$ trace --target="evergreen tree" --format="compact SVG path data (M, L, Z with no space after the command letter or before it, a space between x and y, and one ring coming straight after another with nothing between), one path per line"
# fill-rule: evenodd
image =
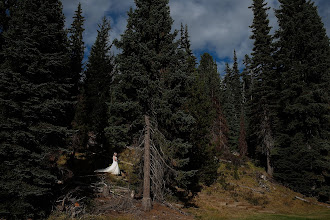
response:
M85 48L83 40L83 33L85 29L83 27L85 19L82 15L82 10L80 2L73 18L74 19L70 29L69 28L70 58L71 72L72 76L71 76L73 87L72 86L73 89L72 96L76 98L79 92L78 91L79 83L83 69L83 65L84 51Z
M223 91L222 98L224 113L224 115L228 122L229 132L228 145L232 151L238 151L238 143L240 128L240 115L242 104L242 93L240 77L236 53L234 50L234 61L232 69L227 62L225 71L226 75L223 81Z
M54 189L57 178L56 159L55 154L66 145L66 140L71 119L66 114L72 107L68 93L70 89L68 64L69 58L67 38L64 28L64 17L62 13L61 2L56 0L32 0L28 1L19 1L11 18L9 28L4 34L5 43L3 47L4 59L0 69L1 80L0 99L1 105L0 123L1 127L0 142L0 155L1 165L0 170L1 174L0 179L0 216L4 218L22 219L35 218L45 218L45 214L50 211L53 198L56 193Z
M4 41L3 33L8 30L9 22L10 18L12 17L13 11L13 6L16 4L17 0L2 0L0 3L0 64L3 60L2 48L5 42Z
M242 111L240 119L240 131L238 143L238 147L240 155L240 157L244 160L246 156L248 148L246 140L246 133L245 122L244 111Z
M213 141L215 145L216 155L216 156L220 157L224 157L226 158L230 153L228 142L229 132L228 124L226 119L224 115L221 103L221 98L220 96L220 100L213 100L213 103L216 110L216 118L213 127L212 131L213 135Z
M232 70L227 62L226 65L224 78L222 82L221 102L223 105L223 109L224 117L225 117L228 124L228 146L230 150L233 150L235 146L233 146L232 127L234 123L234 116L235 108L234 104L235 100L234 101L232 90L231 88Z
M208 185L214 182L217 171L217 162L213 159L216 154L216 149L219 149L221 131L221 127L216 126L220 126L218 114L221 114L221 110L219 102L220 96L220 77L217 71L217 67L211 55L204 53L201 57L200 65L198 66L197 73L192 89L191 88L192 94L191 93L189 108L190 112L196 120L196 123L192 132L191 137L192 142L195 147L192 159L193 168L200 171L197 174L200 182ZM211 158L206 160L205 158Z
M219 99L221 91L220 90L220 77L218 72L216 63L211 55L207 53L204 53L201 57L200 65L198 67L198 74L199 74L202 81L206 84L207 88L206 92L210 99Z
M247 55L245 55L243 63L245 67L244 68L241 74L242 82L242 103L244 108L246 109L247 105L250 100L252 100L252 96L253 80L253 76L251 68L251 58Z
M85 49L83 38L84 27L83 27L85 19L82 15L82 10L80 2L73 17L73 22L69 31L69 44L70 56L71 78L72 89L70 92L72 98L75 102L75 106L73 114L74 115L74 119L72 123L72 127L74 130L72 137L72 144L70 158L68 162L69 167L74 164L74 158L76 150L80 148L81 150L85 146L87 138L86 133L87 133L86 128L84 124L85 104L83 96L82 76L83 68L84 49Z
M316 7L311 1L301 0L294 1L284 0L280 0L281 6L276 12L279 24L279 30L275 33L277 38L275 60L277 60L276 70L281 79L281 91L279 103L280 106L278 114L280 123L278 127L276 145L274 150L275 164L274 176L278 179L284 182L296 190L309 195L316 195L321 199L327 201L330 195L329 180L330 167L329 158L330 141L329 124L329 69L330 65L329 60L330 55L329 42L324 26L318 13Z
M186 24L184 28L181 22L181 27L180 34L181 32L180 44L180 48L182 48L186 53L186 61L188 65L188 69L187 72L193 74L196 68L197 63L196 58L193 54L191 47L188 30L188 26Z
M110 153L108 147L106 147L107 143L105 136L104 130L107 125L108 116L107 115L108 108L107 103L110 99L110 88L113 72L113 55L111 55L110 50L112 45L109 41L110 35L110 21L105 17L103 17L102 23L99 27L98 34L95 42L92 46L85 73L83 96L83 102L82 104L84 108L80 114L83 114L84 128L87 132L91 132L96 135L96 139L97 145L90 149L91 151L101 153Z
M234 100L236 100L234 104L235 108L235 113L234 111L235 117L235 121L237 121L236 126L237 127L239 127L240 114L242 106L242 87L240 79L240 73L239 71L237 57L235 49L234 51L234 55L233 60L234 60L231 77L231 87L233 94Z
M255 146L257 144L252 142L253 138L251 138L253 134L253 131L249 128L253 126L254 122L253 120L249 120L250 112L248 111L252 110L249 107L253 99L253 91L252 93L254 86L254 79L251 67L251 58L247 55L246 54L243 62L245 66L241 74L242 84L242 111L241 116L244 116L244 123L246 135L246 140L248 147L247 152L246 152L249 156L251 158L255 158L256 149Z
M192 92L190 97L189 110L192 116L195 118L196 122L193 128L191 135L191 141L194 147L191 158L191 169L198 170L196 178L196 183L200 182L201 183L209 185L214 181L216 173L217 168L213 163L213 158L216 154L215 153L214 145L212 145L212 123L215 118L216 113L212 105L212 101L209 95L208 90L209 89L206 83L202 78L202 74L197 74L196 78L192 87ZM197 187L194 191L198 191Z
M139 145L141 133L147 123L146 118L150 119L150 125L153 131L150 137L152 151L164 152L163 156L169 166L176 170L172 176L167 170L164 174L168 176L171 181L167 182L166 186L172 189L176 186L187 189L187 186L191 183L190 179L194 173L188 166L189 158L186 158L192 147L189 141L190 130L194 120L184 108L187 101L187 88L191 79L186 72L187 66L183 50L179 49L179 42L175 42L177 31L171 34L172 20L167 0L151 1L136 0L136 10L129 10L127 28L120 40L116 42L116 46L122 50L117 59L119 73L115 77L116 86L112 89L112 96L109 105L110 124L106 129L109 140L112 146L122 147L132 145ZM155 180L157 173L151 172L151 184L153 189L157 188ZM151 194L154 199L162 200L162 196L155 191ZM164 182L165 176L162 176L160 181ZM151 163L156 163L152 159Z
M272 54L273 50L272 45L272 37L269 33L271 28L269 22L267 13L268 7L266 7L267 3L264 3L264 0L254 0L251 7L254 14L253 24L251 26L253 35L250 38L254 40L254 47L253 47L251 68L253 73L253 85L251 97L252 98L249 102L249 115L251 123L250 132L250 137L251 145L256 146L257 154L262 155L260 159L265 158L266 162L267 171L269 175L273 175L273 166L271 162L271 152L274 146L274 136L273 132L274 122L274 103L276 99L276 76L274 76Z

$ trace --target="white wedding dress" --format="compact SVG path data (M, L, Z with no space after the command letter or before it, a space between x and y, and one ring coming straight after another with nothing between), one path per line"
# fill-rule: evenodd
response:
M93 171L96 172L104 172L113 174L118 175L120 174L120 170L118 165L117 158L116 156L113 156L113 163L111 164L112 165L104 169L100 169Z

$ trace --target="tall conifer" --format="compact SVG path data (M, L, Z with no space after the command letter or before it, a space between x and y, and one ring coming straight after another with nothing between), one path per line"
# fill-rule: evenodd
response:
M181 23L181 27L180 34L181 32L180 44L180 48L182 48L186 53L186 61L188 65L188 73L189 73L193 74L196 68L196 63L197 65L196 58L193 53L191 48L190 39L188 31L188 25L186 24L184 28L182 24Z
M5 42L4 35L3 37L4 32L8 30L10 18L11 18L14 12L14 8L13 7L17 2L17 0L4 0L0 2L0 63L4 60L2 52L2 48Z
M309 195L315 195L324 200L329 200L330 191L328 186L329 180L330 166L329 157L330 143L329 139L330 135L329 130L329 75L330 66L329 59L330 55L329 42L324 26L318 13L317 8L311 1L301 0L294 1L284 0L280 0L281 6L276 12L279 24L279 29L276 33L276 52L275 57L277 62L276 69L281 81L281 91L279 103L279 125L277 143L274 153L275 159L275 165L274 176L280 180L290 185L294 189Z
M107 125L108 115L107 117L108 108L107 103L110 99L110 87L113 74L113 56L110 51L112 45L110 42L110 21L105 17L103 17L102 22L99 26L98 34L95 42L92 46L86 69L82 96L84 107L80 114L83 114L83 121L86 127L87 132L91 132L96 135L97 145L93 148L88 150L96 151L99 153L103 152L103 154L107 152L110 153L108 148L106 146L107 142L105 136L104 130Z
M72 96L76 98L78 94L78 88L80 79L81 80L83 68L84 49L85 49L83 38L84 27L83 27L85 19L82 15L82 10L80 2L73 18L74 19L70 29L69 30L69 38L70 58L71 72L72 76L71 76L73 87L72 86L73 89Z
M33 218L45 218L45 213L50 210L54 195L57 191L53 191L57 177L54 153L66 146L66 140L68 133L68 127L72 119L65 114L73 107L69 96L70 84L68 63L69 59L67 37L64 28L64 18L60 1L38 0L19 1L11 18L9 28L4 34L5 41L4 50L4 61L1 66L0 72L1 78L1 88L0 92L1 112L0 118L1 122L0 149L1 170L0 183L0 213L1 217L22 219Z
M274 133L273 129L275 121L274 116L274 103L276 99L276 78L274 74L273 68L272 51L273 53L272 42L272 37L269 33L271 29L269 22L267 13L268 7L266 7L267 3L263 0L254 0L251 7L253 11L254 15L253 23L250 27L252 28L252 34L250 38L254 40L254 45L252 55L251 69L253 73L253 83L251 98L248 103L249 107L249 116L252 123L250 125L250 137L251 145L256 145L257 154L262 155L260 159L265 158L268 175L273 175L273 166L271 160L271 152L274 146Z
M196 120L196 123L191 135L191 139L195 147L192 159L192 167L197 170L199 170L198 177L200 182L206 184L212 184L217 173L217 163L214 159L217 147L219 148L219 137L221 128L216 126L220 125L218 122L218 116L221 110L219 101L220 97L220 77L218 73L216 64L211 55L205 52L201 57L200 65L198 66L195 80L192 88L189 106L189 110ZM206 160L205 158L210 158Z
M229 131L228 145L232 151L238 151L238 141L240 129L240 116L242 104L242 93L239 69L238 68L238 64L237 60L236 51L234 51L234 61L232 69L227 62L225 72L226 74L223 81L223 89L222 98L224 113L225 118L226 118L228 123Z
M171 188L175 186L186 188L190 183L189 179L194 173L189 169L187 156L192 146L189 141L190 129L194 120L184 108L187 101L188 84L190 80L186 71L187 67L183 50L178 49L179 43L174 41L178 31L171 33L173 20L170 16L168 0L152 1L135 0L136 8L129 11L127 29L116 44L122 51L117 60L119 73L115 77L116 86L112 91L112 97L109 104L110 108L109 114L110 116L109 125L106 130L110 141L113 146L122 147L140 143L141 132L146 124L145 117L150 119L150 125L154 132L151 136L151 146L153 150L162 149L166 162L176 170L172 176L167 170L163 175L168 175L172 181L165 185ZM162 199L162 196L153 191L151 195L156 199ZM155 189L157 182L151 181L151 188ZM150 179L154 180L155 175L152 171Z

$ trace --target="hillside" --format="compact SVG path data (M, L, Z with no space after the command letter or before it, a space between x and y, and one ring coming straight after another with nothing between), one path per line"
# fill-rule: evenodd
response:
M191 213L202 219L216 219L220 218L229 219L287 219L330 219L330 206L325 204L320 203L314 198L307 198L302 195L291 190L281 185L270 179L262 168L255 167L250 161L247 164L236 169L231 163L221 163L219 170L219 177L216 183L209 187L205 187L194 200L197 207L188 209Z
M141 196L137 186L140 180L133 171L136 166L139 162L139 153L134 150L127 149L119 155L121 155L119 164L122 171L122 176L113 176L109 174L105 174L97 175L97 180L93 180L89 189L93 188L94 198L85 198L79 199L79 195L73 196L74 192L70 194L72 198L62 203L61 211L56 212L48 219L66 219L69 217L79 217L83 219L200 219L330 219L330 208L329 204L320 203L314 198L308 198L285 187L269 178L263 169L255 166L250 161L244 165L236 167L228 161L221 161L218 171L218 178L212 186L204 186L202 191L188 204L184 204L174 200L164 204L154 203L153 210L146 213L141 210Z

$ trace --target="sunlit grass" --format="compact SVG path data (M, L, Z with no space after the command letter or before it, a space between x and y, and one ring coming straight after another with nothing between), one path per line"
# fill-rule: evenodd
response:
M234 167L234 165L222 163L218 169L219 177L216 183L209 187L205 187L199 194L194 201L199 208L189 208L188 211L199 219L240 219L244 220L275 219L283 220L288 219L319 219L321 220L330 219L330 209L320 205L315 198L306 198L302 195L291 190L271 180L262 168L256 167L253 163L249 162L243 166ZM223 203L231 204L240 203L249 208L243 208L231 207L227 205L223 205ZM307 199L310 203L295 199L296 196ZM266 180L260 178L261 175L266 176Z

